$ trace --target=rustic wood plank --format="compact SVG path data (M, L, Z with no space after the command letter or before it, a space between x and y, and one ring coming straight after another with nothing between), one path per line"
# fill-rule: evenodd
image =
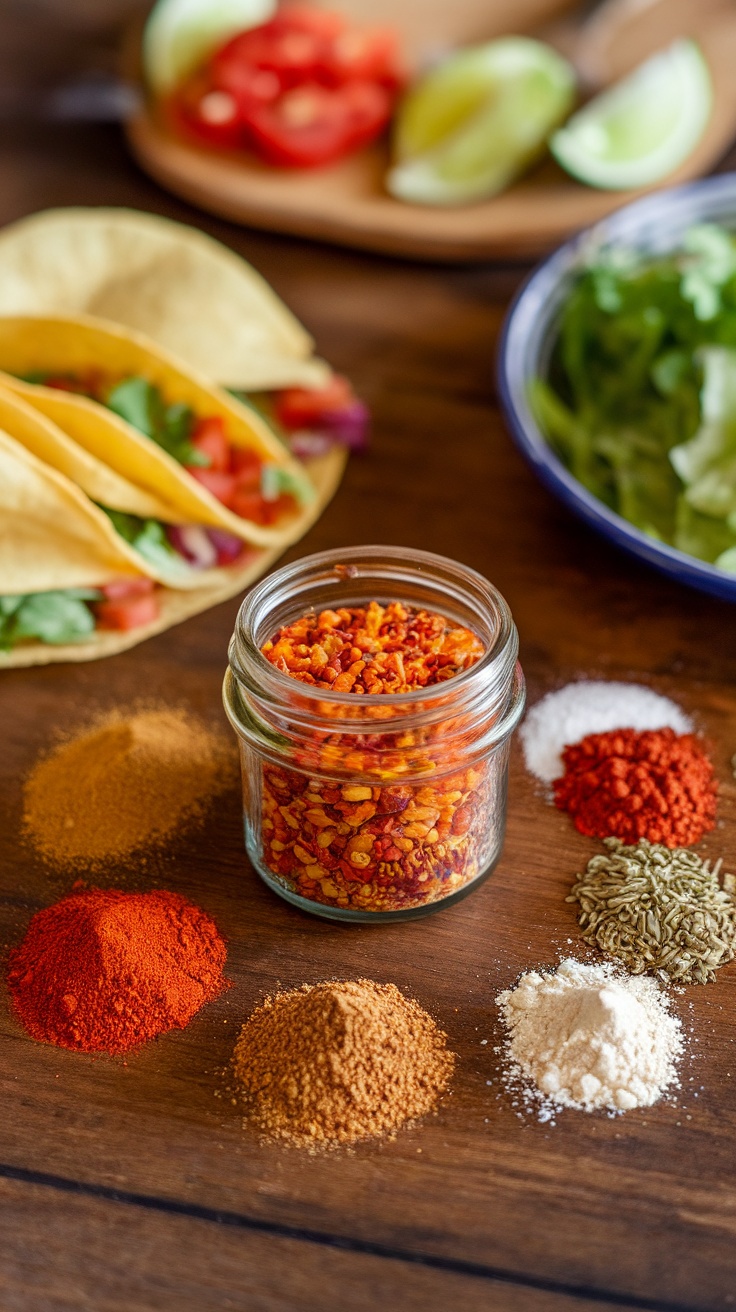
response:
M485 1312L490 1307L508 1312L594 1312L602 1306L597 1300L393 1260L316 1245L304 1240L278 1238L197 1219L66 1195L61 1206L56 1195L43 1187L0 1182L0 1213L7 1258L0 1268L0 1294L7 1312L32 1306L34 1312L77 1312L80 1308L103 1312L177 1312L186 1306L201 1312L318 1312L371 1312L378 1307L401 1308L403 1312ZM634 1312L635 1305L620 1304L621 1312Z
M640 1306L721 1309L732 1300L736 1102L732 1021L736 968L726 968L713 986L689 989L674 1003L694 1032L679 1101L616 1120L567 1113L552 1127L521 1119L497 1083L493 996L522 969L579 949L572 909L562 900L574 874L594 848L545 803L514 750L507 845L496 875L470 899L417 925L344 930L302 917L266 892L248 869L241 845L238 797L230 795L202 831L144 867L109 869L104 882L128 887L173 886L211 910L229 938L232 990L181 1032L119 1062L89 1059L30 1043L4 1007L0 1010L0 1086L3 1098L0 1161L21 1176L2 1185L6 1216L0 1271L10 1308L95 1307L94 1280L113 1309L132 1306L204 1309L209 1278L224 1298L235 1281L263 1309L322 1306L343 1287L359 1300L361 1280L388 1306L448 1306L566 1307L572 1290ZM706 848L733 854L736 791L727 762L736 745L736 610L683 589L623 557L570 518L535 481L510 444L494 402L491 361L503 309L521 271L417 268L237 231L166 198L134 170L113 130L28 128L0 133L0 222L52 203L134 204L200 223L251 258L314 331L320 351L352 377L375 411L375 443L369 456L352 461L340 494L298 552L379 539L442 551L482 570L504 591L517 619L532 697L579 674L641 679L680 700L710 734L723 791L720 826ZM362 973L395 982L421 999L447 1028L461 1061L454 1091L435 1119L391 1143L315 1159L260 1146L225 1096L227 1062L238 1024L272 986ZM219 687L237 603L231 602L111 662L5 673L0 681L0 943L17 942L32 911L65 892L74 876L50 876L19 840L20 779L56 728L73 726L94 707L128 703L141 694L184 703L220 723ZM166 1213L67 1194L61 1184L76 1181L191 1209L231 1213L246 1225L296 1227L321 1241L312 1245ZM326 1243L339 1239L483 1269L489 1279L434 1272L358 1252L335 1255ZM560 1295L492 1286L493 1272L554 1284ZM54 1252L47 1269L29 1260L45 1235ZM91 1284L80 1274L93 1251Z

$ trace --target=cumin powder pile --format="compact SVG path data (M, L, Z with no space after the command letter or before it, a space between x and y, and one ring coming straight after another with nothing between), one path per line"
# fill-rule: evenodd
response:
M362 979L309 985L265 999L244 1025L235 1049L234 1068L244 1098L247 1115L266 1137L301 1147L332 1147L392 1133L404 1123L432 1112L451 1077L456 1057L446 1048L446 1036L416 1001L406 998L395 985Z
M36 763L25 783L23 825L25 835L48 863L59 866L72 864L93 869L110 860L125 857L140 849L157 845L202 816L210 800L233 784L238 766L228 737L215 732L185 709L148 706L125 713L119 710L109 713L75 737L63 742Z

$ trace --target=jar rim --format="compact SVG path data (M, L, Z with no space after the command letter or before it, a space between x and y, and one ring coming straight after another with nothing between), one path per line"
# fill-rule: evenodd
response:
M296 692L305 707L323 705L350 709L405 705L410 715L412 706L430 710L433 702L445 702L450 691L460 696L470 682L476 685L496 673L502 674L515 664L518 653L518 636L508 604L500 592L478 571L437 553L386 545L365 545L313 553L275 571L253 587L241 604L229 650L230 666L237 680L258 693L259 699L282 701L292 699ZM285 589L293 588L301 578L303 592L320 583L342 586L356 579L381 579L380 561L385 567L384 579L400 585L402 575L407 584L443 587L456 594L458 603L475 601L484 606L486 627L489 614L493 621L491 638L479 660L447 681L401 693L364 693L340 692L295 680L272 664L262 653L258 633L269 607ZM336 598L336 604L346 605L346 598ZM276 624L268 634L269 639L280 625Z

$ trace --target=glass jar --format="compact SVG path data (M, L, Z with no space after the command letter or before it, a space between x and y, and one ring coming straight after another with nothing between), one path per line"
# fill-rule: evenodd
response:
M394 547L368 546L315 554L275 572L250 591L238 613L224 686L224 707L240 743L246 850L265 884L295 906L328 919L366 923L410 919L454 902L478 886L498 862L504 840L509 745L525 703L524 679L518 661L518 635L505 600L485 578L464 566L434 554ZM485 650L476 663L443 682L399 694L341 693L294 679L267 660L261 649L280 629L311 613L375 602L395 601L444 616L480 637Z

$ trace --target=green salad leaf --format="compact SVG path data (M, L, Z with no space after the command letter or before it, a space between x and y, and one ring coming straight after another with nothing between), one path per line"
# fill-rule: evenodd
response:
M313 498L314 492L307 478L275 464L265 463L262 468L261 479L261 491L265 500L277 500L281 494L290 494L297 500L300 505L307 505Z
M101 594L98 590L78 588L14 596L0 596L0 650L10 650L21 640L35 638L48 644L59 645L84 640L95 631L95 619L86 602L100 599Z
M163 525L156 520L146 519L101 505L100 509L109 517L118 534L138 552L148 563L161 570L169 572L176 571L187 572L189 567L182 557L169 542Z
M681 251L663 257L645 258L629 251L607 250L597 255L572 288L564 306L547 375L532 383L529 400L540 427L569 470L592 494L649 536L736 573L736 239L716 225L697 225L686 234Z
M179 463L192 466L207 467L210 463L209 458L192 445L191 438L195 422L194 413L190 407L180 403L167 404L160 390L147 379L140 377L130 377L117 384L107 395L105 404L133 427L154 441L171 455Z

